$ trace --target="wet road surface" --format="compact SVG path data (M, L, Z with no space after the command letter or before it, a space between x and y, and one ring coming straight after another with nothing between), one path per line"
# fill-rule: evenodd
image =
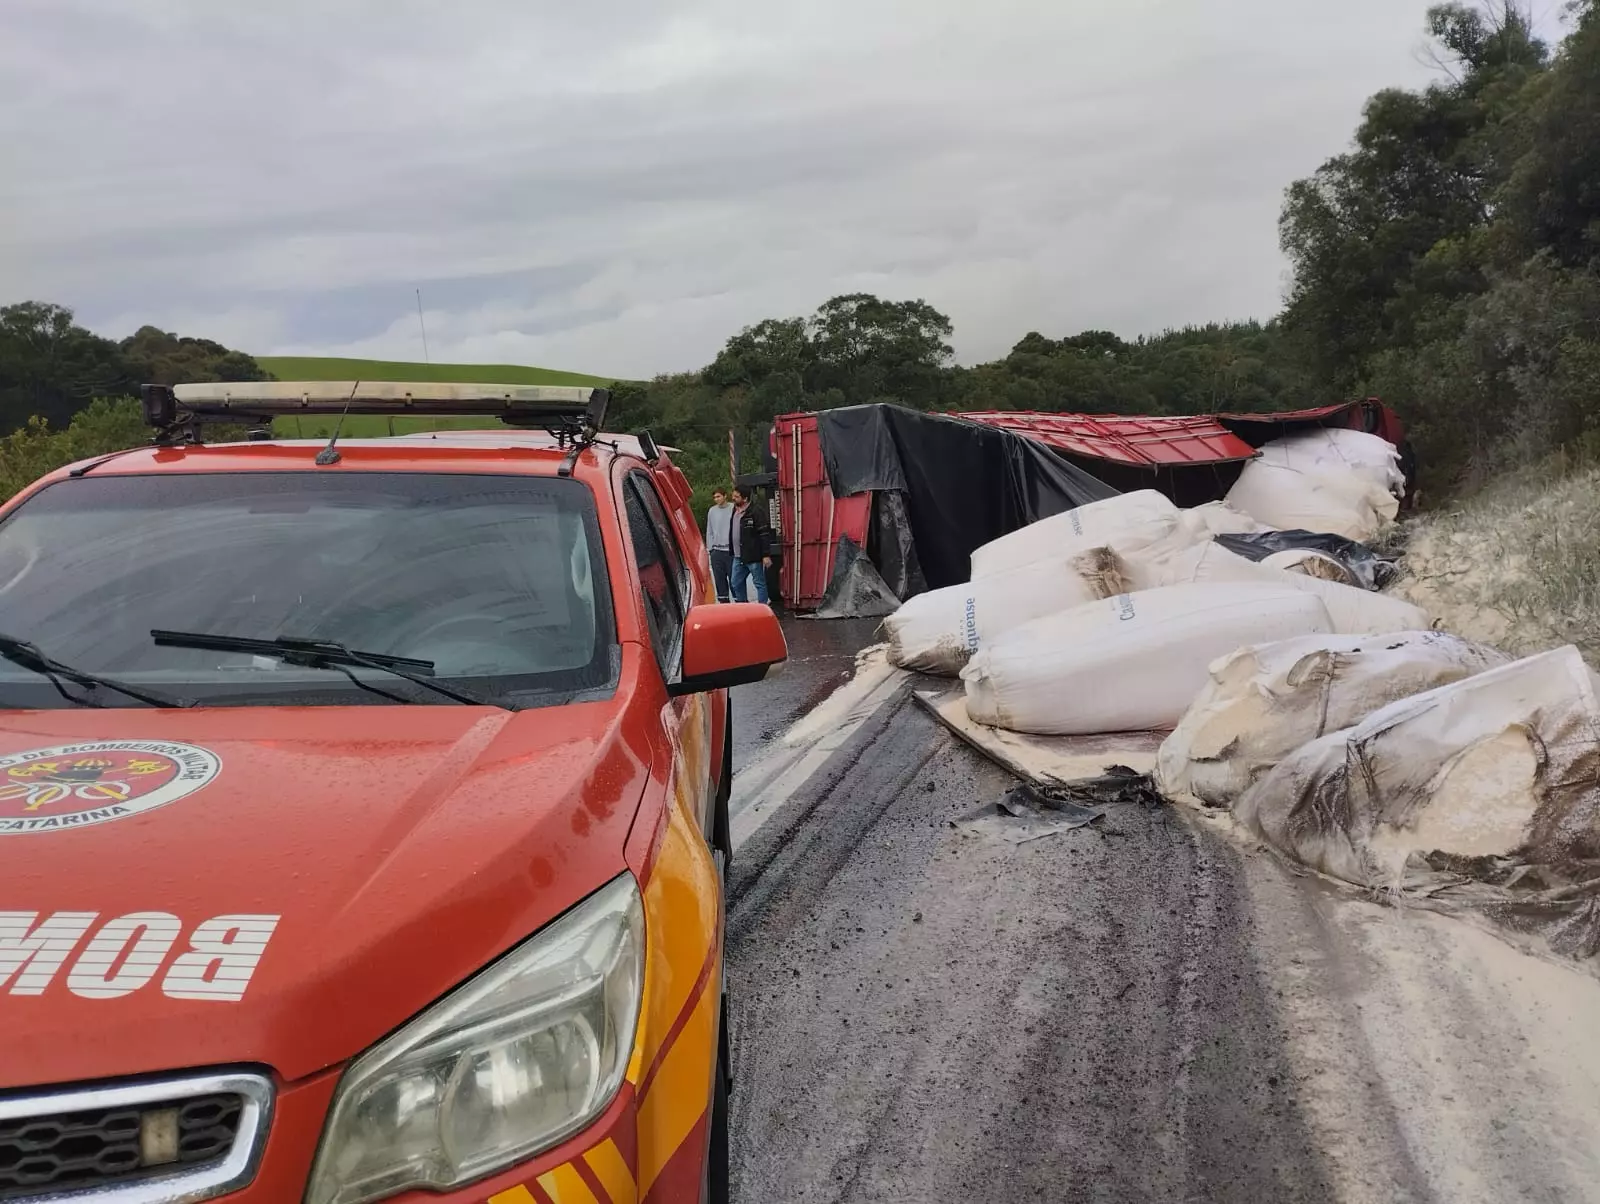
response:
M790 1201L1295 1202L1583 1201L1600 1199L1600 1151L1579 1135L1600 1125L1600 1058L1588 1036L1600 994L1565 996L1566 982L1536 982L1523 955L1467 944L1457 921L1405 916L1294 876L1180 807L1115 806L1104 823L1019 844L963 823L1015 780L954 739L894 684L871 709L856 705L842 741L775 804L754 820L739 781L768 781L780 739L750 738L798 714L847 667L864 634L817 623L795 672L764 701L739 694L747 720L735 793L735 837L727 947L735 1070L732 1128L734 1199L749 1204Z
M737 688L733 693L734 723L733 759L736 773L761 754L770 742L824 701L853 675L856 653L871 642L880 620L804 620L787 618L782 622L791 657L779 675L756 686Z
M860 731L837 765L757 833L735 857L728 950L735 1032L734 1173L738 1201L1122 1201L1203 1199L1282 1202L1327 1199L1314 1151L1285 1098L1291 1078L1279 1061L1284 1044L1249 966L1236 866L1219 843L1167 812L1124 807L1104 831L1085 829L1018 846L952 826L1008 789L1013 779L957 743L904 695Z

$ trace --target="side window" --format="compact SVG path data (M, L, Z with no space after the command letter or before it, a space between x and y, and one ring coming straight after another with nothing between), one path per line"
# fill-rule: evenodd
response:
M651 511L660 512L660 506L649 485L634 474L629 474L624 492L624 503L652 640L663 675L670 679L677 669L684 621L683 593L679 582L682 572L682 563L669 532L653 518Z
M665 550L670 570L677 585L680 602L685 613L692 603L693 588L692 577L673 528L655 485L645 473L631 473L628 479L637 489Z

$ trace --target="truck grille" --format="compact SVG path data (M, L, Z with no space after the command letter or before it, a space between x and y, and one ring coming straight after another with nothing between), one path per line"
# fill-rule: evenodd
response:
M50 1092L28 1097L0 1096L0 1204L74 1199L80 1194L97 1201L202 1200L230 1191L253 1177L270 1109L271 1087L265 1078L244 1073L188 1077L138 1085Z
M226 1155L237 1136L243 1106L240 1096L221 1095L0 1122L0 1200L26 1199L29 1195L101 1187L128 1177L215 1161Z

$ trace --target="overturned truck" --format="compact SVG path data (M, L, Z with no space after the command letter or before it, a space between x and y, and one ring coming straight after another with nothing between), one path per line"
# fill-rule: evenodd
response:
M780 416L770 432L781 598L791 609L824 617L883 616L915 594L968 581L972 550L1032 522L1121 493L1153 488L1185 508L1223 499L1238 488L1248 465L1268 490L1275 465L1263 461L1260 449L1299 432L1322 428L1355 429L1377 436L1400 449L1404 496L1415 498L1415 464L1397 415L1375 398L1289 413L1151 417L996 411L939 416L883 404Z

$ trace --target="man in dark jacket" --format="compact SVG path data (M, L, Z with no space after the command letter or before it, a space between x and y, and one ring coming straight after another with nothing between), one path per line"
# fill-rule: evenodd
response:
M731 585L733 601L742 602L748 600L747 581L754 580L758 602L770 605L766 575L772 559L766 553L768 535L770 527L742 490L736 488L731 492L735 508L732 525L732 541L733 561Z

